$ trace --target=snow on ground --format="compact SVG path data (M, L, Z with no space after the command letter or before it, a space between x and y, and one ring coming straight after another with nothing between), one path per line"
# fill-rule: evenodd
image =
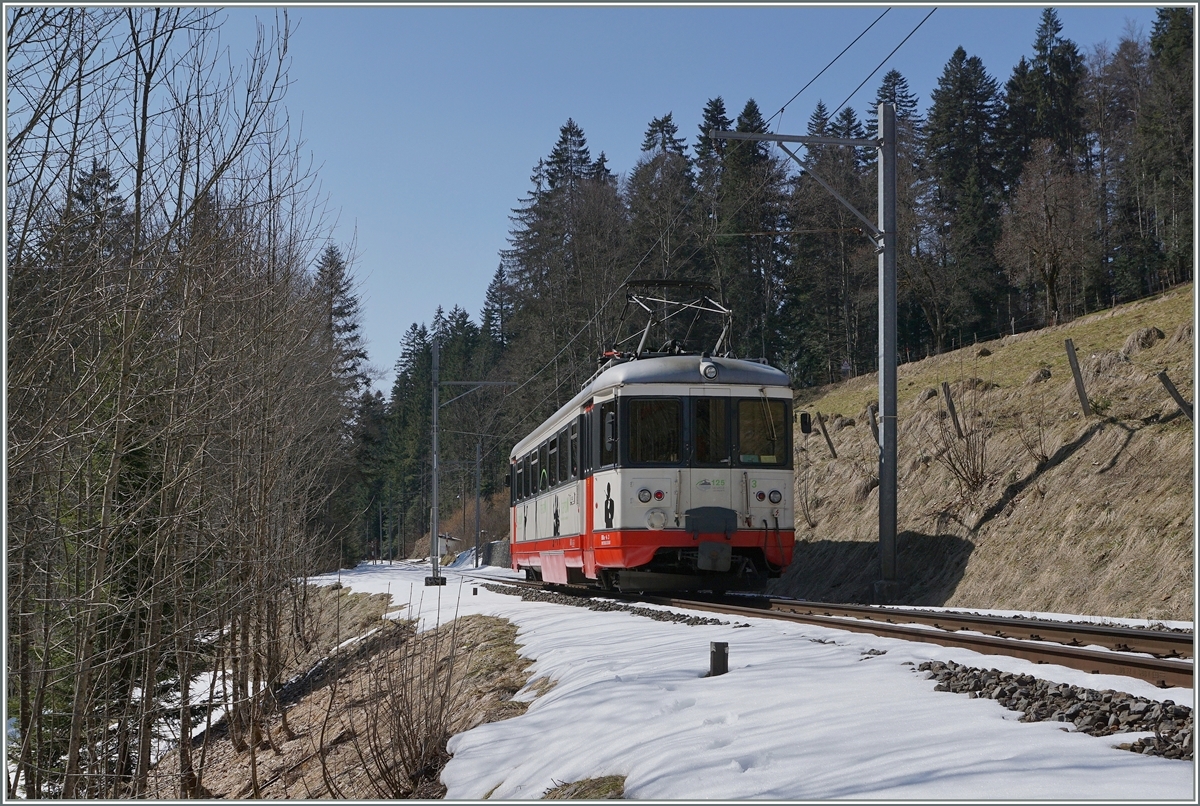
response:
M997 799L1194 800L1194 764L1114 749L1146 733L1100 738L1063 730L1065 722L1024 723L997 702L938 691L914 666L930 658L1030 674L1054 681L1192 705L1192 689L1163 690L1132 678L1092 674L1000 656L765 619L738 617L725 626L686 626L632 615L522 600L480 588L481 577L513 579L509 569L473 569L467 560L461 566L445 568L446 587L424 587L429 564L363 565L340 574L341 583L357 592L391 592L394 604L409 604L399 615L419 614L423 628L475 613L504 617L517 625L521 655L534 660L529 679L547 676L558 683L522 716L480 726L450 739L452 758L441 775L450 799L536 799L556 784L607 775L625 775L627 799ZM729 642L729 673L707 679L710 641ZM331 584L336 574L311 580Z

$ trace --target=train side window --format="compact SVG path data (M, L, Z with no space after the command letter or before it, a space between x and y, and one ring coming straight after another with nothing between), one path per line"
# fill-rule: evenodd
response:
M549 488L548 453L548 442L543 442L538 449L538 457L539 467L537 475L538 482L537 486L538 492L544 492Z
M557 442L559 450L558 465L558 480L560 484L566 483L570 478L568 428L564 427L559 432L557 436Z
M788 410L788 404L781 400L770 400L764 397L738 400L737 429L738 444L737 453L741 465L764 465L779 466L787 464L791 456Z
M539 451L535 448L530 454L529 484L530 496L532 497L537 495L539 488L539 481L541 465L539 463Z
M591 474L592 466L591 455L592 451L591 438L591 424L592 414L590 410L581 414L578 420L579 446L579 477L585 477Z
M577 479L579 475L580 458L579 453L580 444L578 423L571 423L569 431L569 479Z
M629 432L628 458L631 464L676 464L680 463L682 440L682 409L681 400L677 398L632 398L628 404Z
M715 465L728 464L730 460L728 433L728 399L720 397L696 397L694 401L694 426L693 431L695 443L694 462L701 465Z
M594 424L598 433L598 467L604 467L616 464L617 456L616 399L601 403L598 409L599 415Z
M559 466L560 442L558 436L553 436L548 441L548 459L546 465L548 473L548 487L553 487L557 485L559 478Z
M514 481L512 488L514 502L523 499L523 483L524 479L523 464L523 460L519 459L513 465L514 469L513 473Z

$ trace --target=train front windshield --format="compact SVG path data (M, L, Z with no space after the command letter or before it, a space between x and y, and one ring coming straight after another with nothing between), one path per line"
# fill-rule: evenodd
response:
M625 398L621 407L622 425L621 431L625 444L620 452L622 465L638 467L691 466L719 467L724 466L789 467L791 457L790 401L757 396L752 398L684 397Z
M756 400L738 400L738 445L739 459L742 464L765 465L779 465L790 452L785 441L787 434L787 417L785 401L762 398Z

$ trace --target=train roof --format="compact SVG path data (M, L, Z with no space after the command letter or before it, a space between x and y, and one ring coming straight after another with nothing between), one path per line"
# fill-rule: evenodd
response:
M602 371L584 388L583 393L592 394L611 387L634 383L677 383L693 385L711 383L723 385L776 386L790 386L790 378L781 370L761 362L729 358L707 358L697 355L680 355L645 358L616 364ZM717 366L718 374L714 380L708 382L700 373L700 362L710 362Z
M709 385L717 386L790 387L790 378L781 370L762 362L731 358L705 357L698 355L673 355L637 359L614 364L602 370L574 397L526 437L515 445L510 453L510 457L523 453L544 437L543 430L547 423L560 421L567 412L576 409L592 396L613 388L633 384L679 384L695 387ZM700 372L700 362L710 362L717 367L717 377L712 380L705 379Z

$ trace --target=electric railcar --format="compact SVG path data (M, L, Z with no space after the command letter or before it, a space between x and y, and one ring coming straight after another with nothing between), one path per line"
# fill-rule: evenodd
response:
M764 363L704 354L614 358L576 396L513 448L510 455L511 548L512 568L525 571L527 578L554 583L591 583L610 590L761 590L791 562L794 547L792 394L786 373Z

